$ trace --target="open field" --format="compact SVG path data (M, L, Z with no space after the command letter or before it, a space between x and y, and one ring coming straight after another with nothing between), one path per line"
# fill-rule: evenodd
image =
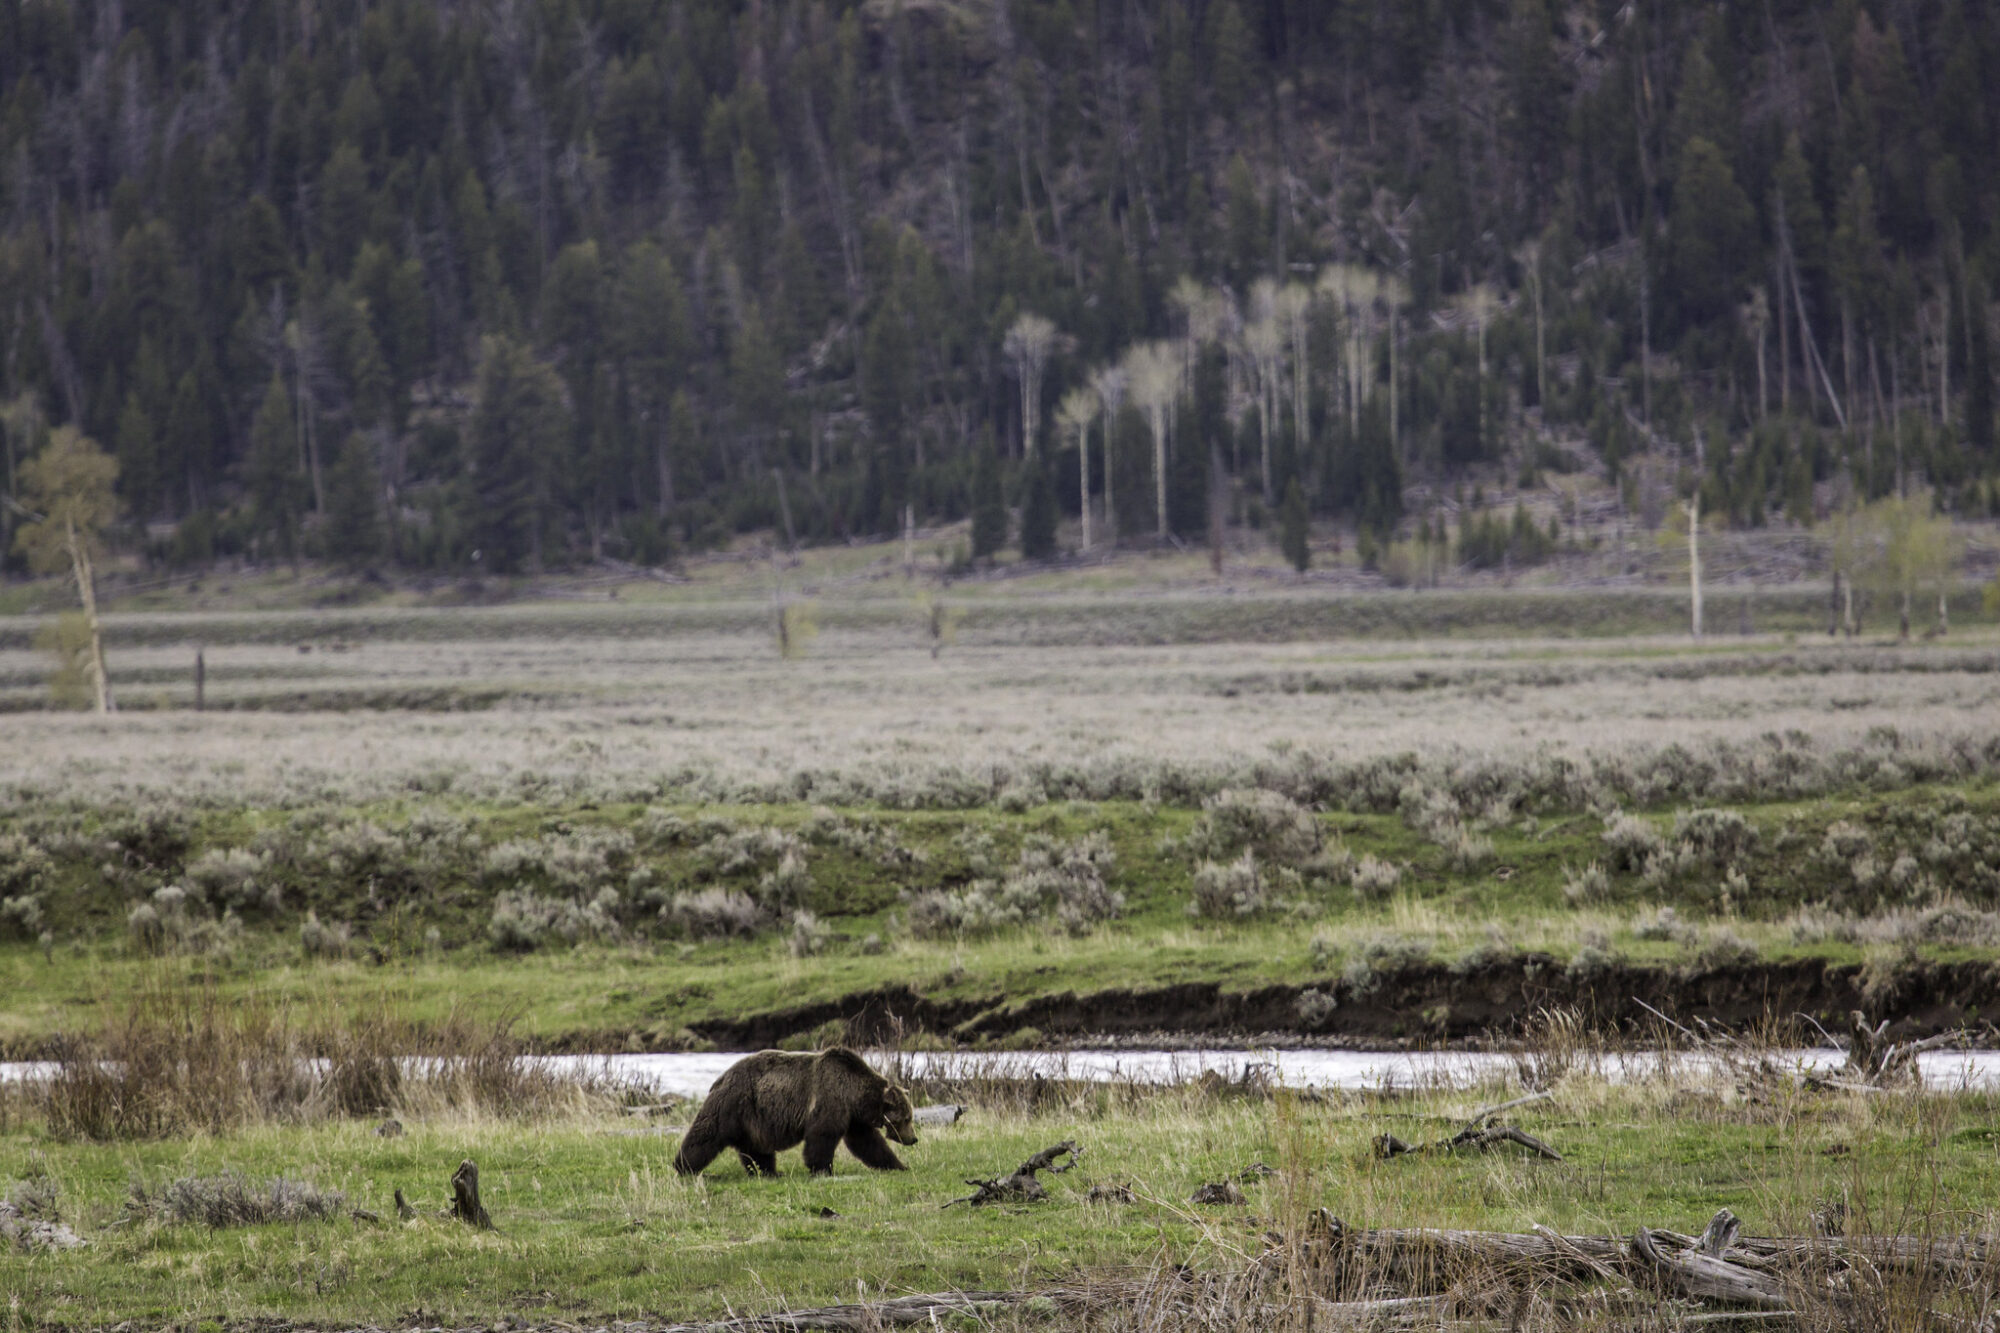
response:
M1583 1007L1622 1027L1639 993L1741 1020L1776 993L1834 1022L1852 1005L1935 1025L2000 1007L1979 962L1999 934L2000 638L1976 622L1941 642L1830 641L1821 636L1482 638L1488 618L1541 606L1617 621L1652 594L1569 593L1518 603L1500 593L1270 599L1287 616L1325 632L1298 642L1226 641L1271 606L1214 596L998 598L934 646L915 607L889 597L823 604L823 630L798 658L779 656L761 608L741 602L135 615L114 621L112 663L127 711L106 719L39 709L41 662L18 627L0 627L0 690L13 708L0 751L0 976L8 987L0 1043L29 1050L125 992L163 951L243 991L382 993L424 1019L461 1004L522 1014L525 1034L548 1045L665 1047L774 1041L890 1009L956 1041L990 1042L1162 1028L1362 1041L1464 1039L1517 1023L1523 994ZM1341 638L1369 606L1445 608L1445 638ZM208 713L188 709L195 645L206 648ZM1088 998L1107 990L1155 997L1116 1009Z
M1477 1105L1518 1094L1518 1086L1310 1098L1259 1087L1049 1085L1027 1106L1000 1084L955 1127L925 1130L904 1174L868 1173L843 1154L831 1179L808 1179L790 1154L777 1181L750 1180L732 1160L689 1182L671 1171L676 1132L590 1103L538 1116L404 1111L408 1133L384 1139L369 1118L255 1123L212 1135L104 1142L47 1137L31 1109L0 1129L9 1165L0 1189L34 1190L90 1242L85 1248L37 1257L0 1251L0 1286L17 1295L14 1317L25 1328L275 1318L315 1325L512 1321L575 1323L610 1317L689 1318L944 1290L1045 1289L1142 1276L1181 1264L1197 1275L1240 1271L1278 1239L1300 1245L1314 1210L1326 1207L1352 1226L1432 1226L1524 1232L1538 1223L1572 1235L1628 1235L1639 1225L1697 1232L1718 1207L1733 1209L1750 1235L1813 1233L1813 1216L1842 1207L1846 1234L1939 1237L1988 1231L1999 1174L1989 1097L1959 1093L1850 1093L1768 1088L1747 1100L1733 1085L1680 1070L1662 1081L1612 1087L1594 1075L1588 1051L1541 1052L1554 1096L1516 1111L1511 1122L1559 1148L1565 1161L1538 1161L1517 1150L1376 1161L1368 1145L1378 1132L1418 1141L1451 1133ZM1081 1170L1046 1178L1048 1202L974 1209L939 1205L1062 1138L1085 1147ZM266 1198L280 1176L293 1200L333 1190L325 1216L237 1225L207 1221L200 1199L231 1173ZM497 1232L480 1232L438 1216L453 1165L474 1156ZM1274 1174L1245 1173L1242 1206L1190 1204L1194 1189L1258 1165ZM1130 1202L1087 1202L1097 1184L1128 1186ZM402 1188L420 1212L399 1223L391 1194Z
M126 613L112 622L112 668L126 711L107 719L47 711L29 625L0 626L0 1050L144 1065L165 996L203 993L212 1014L303 1016L273 1055L170 1056L159 1072L261 1069L264 1095L193 1111L55 1113L29 1089L0 1095L0 1189L49 1198L91 1244L61 1255L0 1254L11 1317L24 1329L274 1318L318 1326L695 1317L944 1289L1172 1288L1177 1270L1231 1282L1271 1246L1291 1256L1322 1206L1352 1224L1630 1235L1640 1224L1693 1232L1726 1205L1754 1232L1802 1234L1839 1198L1857 1235L1982 1233L1999 1176L1989 1094L1756 1086L1689 1067L1662 1081L1613 1087L1591 1071L1590 1042L1657 1040L1652 1009L1745 1030L1782 1017L1795 1038L1861 1010L1911 1035L1964 1025L1981 1041L2000 999L2000 637L1974 618L1942 642L1829 641L1810 630L1818 595L1760 610L1762 632L1692 644L1670 632L1679 604L1654 592L1109 597L1070 589L956 598L943 642L902 596L819 599L806 652L779 656L768 603L729 597L490 607ZM1563 1163L1493 1153L1376 1161L1374 1134L1426 1141L1511 1087L1305 1098L1267 1088L921 1087L976 1109L908 1151L911 1173L751 1181L727 1162L690 1184L669 1169L684 1105L637 1116L605 1088L523 1095L503 1070L511 1050L808 1048L838 1039L1004 1050L1161 1035L1380 1046L1526 1042L1521 1077L1556 1091L1514 1121L1562 1149ZM394 1050L437 1052L474 1029L513 1035L462 1066L474 1094L348 1081L333 1099L289 1082L298 1055L361 1070L336 1028L359 1020ZM174 1219L166 1203L230 1172L266 1191L278 1176L344 1195L327 1217L220 1227ZM1088 1156L1035 1207L938 1209L966 1188L1069 1136ZM476 1157L498 1233L436 1218L453 1165ZM1189 1191L1259 1163L1242 1206L1194 1206ZM205 650L207 712L190 710L195 646ZM1022 1305L999 1321L1024 1327L1072 1319ZM1085 1203L1095 1183L1129 1184L1133 1203ZM385 1110L409 1124L399 1139L371 1132ZM1216 1326L1260 1326L1253 1302ZM421 1216L393 1220L399 1186Z
M952 643L935 660L915 624L823 631L802 660L781 659L762 629L683 631L641 618L582 626L560 608L535 614L412 613L426 638L360 638L346 622L249 623L278 642L230 641L226 625L170 624L174 642L113 646L113 677L128 710L113 720L39 711L9 717L0 783L26 801L126 802L150 794L220 806L378 800L413 790L475 798L801 800L908 807L977 805L1011 789L1028 803L1056 797L1182 799L1231 784L1294 781L1316 799L1339 799L1340 774L1406 753L1430 769L1572 766L1629 772L1641 802L1704 791L1647 793L1641 770L1666 749L1718 754L1721 768L1739 776L1774 736L1826 787L1868 776L1890 751L1911 775L1983 767L2000 711L2000 641L1979 627L1933 645L1835 644L1822 638L1614 639L1576 643L1547 639L1059 646ZM19 708L45 699L42 658L23 646L0 649L0 700ZM190 712L195 644L205 645L211 717ZM1844 756L1878 751L1852 774Z

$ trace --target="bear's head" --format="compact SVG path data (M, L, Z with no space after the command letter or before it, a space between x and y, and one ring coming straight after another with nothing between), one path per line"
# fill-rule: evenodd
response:
M878 1126L895 1142L905 1145L913 1145L918 1142L912 1106L905 1092L892 1084L883 1091L881 1103L881 1120Z

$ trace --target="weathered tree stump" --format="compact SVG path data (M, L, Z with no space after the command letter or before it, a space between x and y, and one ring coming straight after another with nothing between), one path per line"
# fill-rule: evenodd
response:
M451 1177L453 1199L451 1213L455 1218L481 1229L494 1229L494 1225L480 1198L477 1164L471 1159L464 1159Z

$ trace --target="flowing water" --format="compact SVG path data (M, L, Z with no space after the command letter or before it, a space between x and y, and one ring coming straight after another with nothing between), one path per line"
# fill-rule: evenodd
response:
M1430 1052L1218 1049L1190 1051L1140 1050L1086 1050L1012 1053L926 1052L902 1055L905 1068L927 1076L1037 1077L1158 1083L1190 1082L1211 1072L1231 1082L1248 1077L1295 1088L1378 1090L1418 1087L1463 1087L1506 1080L1517 1068L1514 1055L1491 1052ZM564 1072L603 1077L648 1088L664 1095L699 1096L744 1052L528 1056L530 1062ZM1941 1090L2000 1090L2000 1051L1934 1051L1919 1056L1919 1070L1926 1085ZM1603 1076L1615 1082L1680 1073L1696 1077L1710 1066L1701 1056L1634 1051L1605 1054L1594 1062ZM1775 1054L1772 1058L1788 1068L1837 1076L1845 1056L1833 1048L1804 1048ZM0 1062L0 1080L45 1077L56 1072L49 1062Z

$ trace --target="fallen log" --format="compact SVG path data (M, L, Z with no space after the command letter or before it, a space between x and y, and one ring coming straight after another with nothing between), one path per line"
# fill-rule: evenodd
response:
M1635 1232L1631 1244L1632 1253L1649 1265L1655 1278L1670 1292L1700 1301L1713 1301L1776 1310L1790 1309L1790 1304L1782 1285L1769 1276L1704 1252L1701 1247L1675 1254L1662 1246L1653 1231L1642 1227Z
M1531 1234L1426 1228L1352 1229L1324 1208L1308 1224L1305 1246L1309 1258L1357 1283L1389 1282L1412 1292L1438 1290L1469 1274L1489 1275L1508 1281L1647 1280L1659 1266L1644 1255L1634 1255L1632 1242L1615 1236L1563 1235L1542 1227ZM1655 1251L1674 1259L1696 1254L1769 1279L1777 1274L1870 1269L1885 1274L1932 1277L1961 1287L2000 1292L2000 1239L1981 1237L1874 1236L1833 1238L1818 1236L1748 1237L1740 1235L1740 1223L1724 1209L1699 1239L1655 1228L1647 1229Z
M997 1202L1036 1202L1047 1198L1046 1188L1037 1179L1037 1173L1045 1170L1053 1174L1061 1174L1073 1169L1081 1162L1083 1151L1074 1140L1066 1140L1033 1155L1007 1176L987 1180L967 1179L965 1183L974 1186L974 1194L947 1201L941 1209L960 1203L976 1206ZM1055 1160L1067 1154L1070 1160L1062 1166L1055 1166Z

